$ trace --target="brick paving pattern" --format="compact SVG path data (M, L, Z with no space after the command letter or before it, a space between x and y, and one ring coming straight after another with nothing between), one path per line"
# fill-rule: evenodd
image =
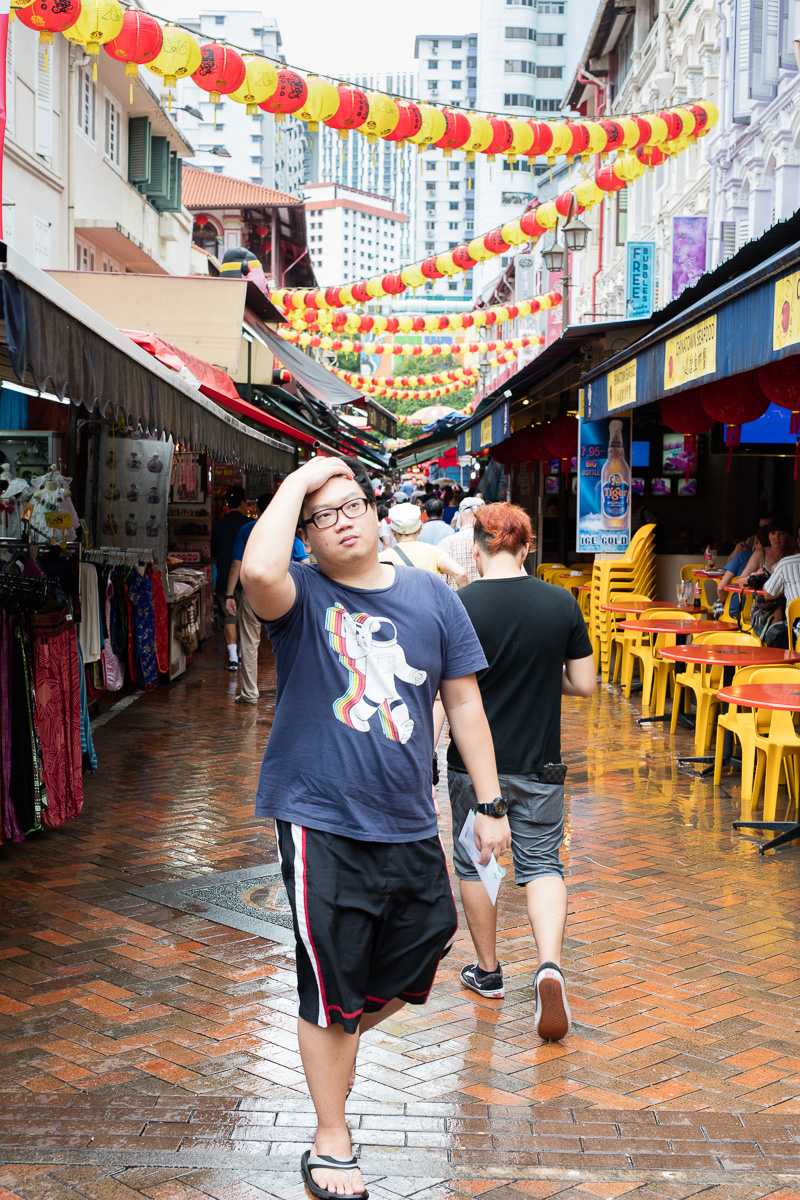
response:
M485 1001L460 987L457 970L472 957L464 924L427 1007L402 1014L362 1040L348 1115L374 1200L394 1198L638 1197L800 1198L800 957L796 936L799 846L760 858L752 840L731 833L739 786L726 778L719 789L676 772L675 753L690 746L690 735L634 726L637 707L602 689L591 701L565 701L565 759L570 763L567 843L570 916L564 963L575 1025L565 1044L542 1044L532 1033L532 944L521 892L508 885L501 894L502 960L506 965L506 1001ZM313 1118L296 1048L293 953L285 946L135 896L144 887L275 862L274 838L252 816L256 778L274 704L274 672L267 646L262 648L260 708L232 705L236 686L216 650L207 650L181 683L139 699L95 734L101 770L88 780L82 819L0 854L0 1200L253 1200L303 1197L298 1160L313 1135Z

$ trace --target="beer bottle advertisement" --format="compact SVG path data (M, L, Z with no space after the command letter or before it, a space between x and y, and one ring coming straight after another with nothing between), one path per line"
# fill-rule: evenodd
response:
M630 541L631 519L631 417L617 417L581 423L578 489L577 546L578 552L609 553L625 553Z

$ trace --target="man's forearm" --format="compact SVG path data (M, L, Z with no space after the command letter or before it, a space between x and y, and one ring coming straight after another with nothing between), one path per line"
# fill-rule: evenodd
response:
M450 730L473 785L479 803L488 803L500 795L491 731L480 699L456 706L447 713L450 724Z
M283 577L288 573L294 539L306 491L304 483L293 476L289 476L281 485L271 503L256 523L248 539L240 570L242 584L247 589L248 584L266 583Z
M237 586L239 582L241 567L241 561L233 559L227 582L226 596L231 597L234 595Z

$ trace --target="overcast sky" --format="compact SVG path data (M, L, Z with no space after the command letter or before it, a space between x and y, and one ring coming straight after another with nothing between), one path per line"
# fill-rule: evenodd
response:
M477 30L480 0L405 0L401 5L394 0L372 0L372 4L350 8L325 0L293 0L289 5L263 8L264 14L276 16L283 40L283 51L288 62L311 71L334 74L373 70L414 69L414 39L417 34L469 33ZM177 20L207 9L214 11L213 2L204 6L189 0L145 0L145 6L157 15ZM245 3L225 4L225 8L262 11L262 5Z

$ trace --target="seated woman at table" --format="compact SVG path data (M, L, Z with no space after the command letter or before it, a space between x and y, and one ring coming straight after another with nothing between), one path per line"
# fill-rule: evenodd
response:
M721 615L727 596L728 587L732 580L739 577L750 560L752 551L745 546L743 541L738 543L735 551L729 558L725 565L724 575L717 581L719 613L715 604L714 616ZM741 604L741 597L737 594L732 598L730 612L732 616L737 615Z

